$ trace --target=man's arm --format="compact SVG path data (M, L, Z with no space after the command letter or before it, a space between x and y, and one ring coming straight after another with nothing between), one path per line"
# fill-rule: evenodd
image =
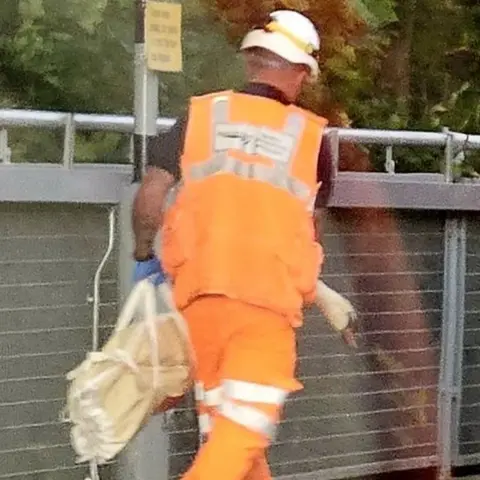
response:
M182 153L186 129L187 117L181 117L169 131L154 138L150 143L147 151L148 165L146 174L142 181L133 203L132 222L134 237L134 257L137 262L151 258L153 246L157 232L163 221L163 205L169 189L181 178L180 160Z
M155 167L149 167L134 200L133 206L132 223L135 241L134 258L138 261L146 260L151 258L154 241L159 227L162 223L163 212L162 211L163 203L168 192L175 182L175 178L167 171L163 169Z
M349 301L337 292L326 285L323 281L319 280L317 285L315 302L322 312L325 317L333 328L340 332L345 343L355 348L357 347L355 336L357 316L355 309ZM321 146L317 170L317 181L321 183L315 202L314 222L316 239L320 240L324 218L324 214L332 193L334 177L332 150L328 138L324 137Z

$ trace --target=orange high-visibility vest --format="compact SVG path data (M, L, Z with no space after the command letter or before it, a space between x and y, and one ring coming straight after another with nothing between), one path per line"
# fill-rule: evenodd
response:
M323 255L322 247L316 243L311 213L317 190L317 162L326 120L293 105L287 106L268 98L227 91L192 98L183 154L181 161L182 181L172 205L165 212L162 236L162 259L165 269L172 279L174 295L178 308L182 309L199 295L219 294L284 313L294 322L300 318L304 299L314 291Z

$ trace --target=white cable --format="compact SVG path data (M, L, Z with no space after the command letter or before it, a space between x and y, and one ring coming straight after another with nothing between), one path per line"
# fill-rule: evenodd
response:
M99 265L95 274L94 281L93 310L92 341L92 350L97 352L99 341L99 322L100 300L100 277L104 267L113 249L115 236L115 208L111 208L109 214L109 239L107 249ZM93 460L90 463L90 478L86 480L100 480L98 470L97 461Z

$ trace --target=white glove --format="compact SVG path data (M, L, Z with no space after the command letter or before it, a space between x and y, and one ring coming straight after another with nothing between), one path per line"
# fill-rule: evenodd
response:
M351 302L340 294L326 285L323 281L319 280L317 282L315 302L323 315L331 326L337 331L341 333L345 342L353 347L357 346L354 335L356 331L357 314L355 309Z

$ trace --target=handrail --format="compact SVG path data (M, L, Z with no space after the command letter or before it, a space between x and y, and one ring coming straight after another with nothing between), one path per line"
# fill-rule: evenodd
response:
M87 114L46 111L11 109L0 109L0 128L15 127L65 128L71 119L74 130L83 131L106 131L122 133L133 133L134 125L134 117L126 115L94 114ZM327 133L335 133L342 142L365 144L427 146L434 146L445 147L450 139L454 144L459 145L466 149L480 149L480 134L471 135L447 131L442 132L372 129L327 128ZM157 127L159 132L164 131L172 126L175 122L175 118L158 118Z
M61 128L65 126L71 114L66 112L8 109L0 109L0 127L26 127L49 128ZM110 114L85 114L77 113L73 115L73 123L76 130L85 131L106 131L122 133L133 133L134 127L134 117ZM157 121L157 126L160 131L170 128L175 122L175 118L159 118Z
M395 174L395 163L392 150L394 146L431 146L443 148L445 160L444 167L444 177L446 182L451 182L453 177L453 164L456 150L480 149L480 134L473 135L455 132L445 128L440 132L374 129L356 129L331 127L326 129L326 134L330 137L332 148L334 171L338 173L339 157L339 146L340 142L347 143L371 145L383 145L386 149L385 170L391 174ZM69 170L74 164L75 136L77 131L103 131L130 134L134 132L135 120L133 116L124 115L96 114L77 114L62 112L29 110L11 109L0 109L0 132L6 132L8 127L64 128L63 166ZM0 135L0 163L10 163L10 158L8 144L8 135ZM157 118L157 132L168 130L175 122L175 118Z

